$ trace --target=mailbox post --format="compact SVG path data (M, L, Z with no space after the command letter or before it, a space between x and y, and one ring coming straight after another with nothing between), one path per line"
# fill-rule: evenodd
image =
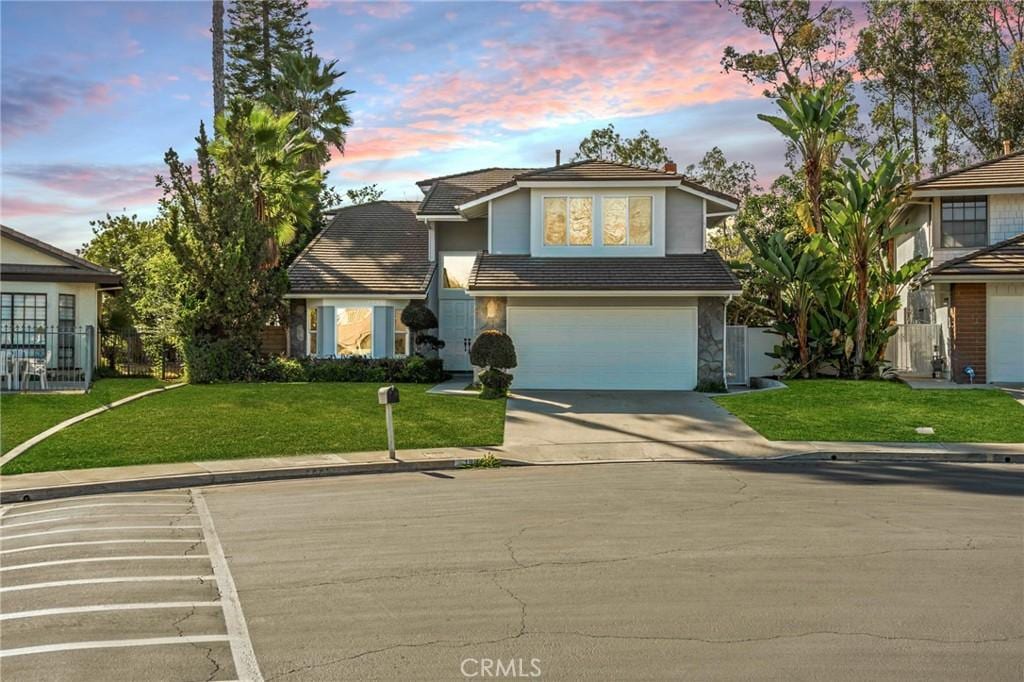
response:
M383 387L378 390L378 402L385 407L389 457L393 460L397 459L395 445L392 405L399 402L399 390L393 385Z

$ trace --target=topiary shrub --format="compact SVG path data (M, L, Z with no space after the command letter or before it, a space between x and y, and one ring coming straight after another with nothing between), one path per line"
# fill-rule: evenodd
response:
M512 376L503 370L511 369L517 367L517 358L513 342L506 333L496 330L486 330L477 336L470 350L470 359L472 364L478 367L487 368L479 374L480 383L484 387L480 397L487 399L505 396L512 381Z
M425 346L434 352L445 346L444 341L433 335L425 334L426 330L438 328L438 321L436 316L422 300L412 300L403 310L401 314L401 322L411 331L410 335L414 342L414 346Z

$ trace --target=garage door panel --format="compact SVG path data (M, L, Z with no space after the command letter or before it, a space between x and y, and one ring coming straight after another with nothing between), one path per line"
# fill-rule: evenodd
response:
M1024 284L988 284L989 299L987 315L988 337L988 368L989 380L995 382L1024 382Z
M532 307L517 306L508 308L508 331L516 345L519 365L515 372L515 386L519 388L601 389L692 389L696 383L696 312L695 308L595 307Z

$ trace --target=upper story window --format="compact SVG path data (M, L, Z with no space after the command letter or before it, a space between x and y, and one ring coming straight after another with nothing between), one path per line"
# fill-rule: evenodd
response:
M543 221L544 246L591 246L593 242L593 197L581 197L547 196L543 202Z
M602 223L603 243L608 246L631 245L651 246L652 240L652 208L653 198L649 196L608 196L602 198Z
M467 289L469 280L477 254L441 253L442 283L444 289Z
M988 225L987 196L976 197L944 197L941 201L941 235L940 246L948 248L973 247L988 245Z

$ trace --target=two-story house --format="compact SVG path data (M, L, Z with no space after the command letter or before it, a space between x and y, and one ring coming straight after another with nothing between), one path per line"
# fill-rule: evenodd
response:
M969 382L968 366L974 371L974 382L1024 382L1024 149L915 183L903 220L918 229L901 239L895 250L898 264L918 255L933 258L921 287L904 293L903 323L939 325L938 354L945 359L948 377L959 383Z
M706 245L707 229L737 210L738 200L690 181L669 164L661 171L599 161L584 161L540 169L489 168L417 182L425 197L419 203L383 201L343 208L291 266L289 341L292 354L398 356L410 353L412 341L399 316L409 300L422 299L437 313L446 369L470 371L469 349L475 336L486 328L506 331L514 341L520 363L514 372L518 388L694 389L699 383L723 383L725 312L730 298L740 293L740 286L720 256Z

